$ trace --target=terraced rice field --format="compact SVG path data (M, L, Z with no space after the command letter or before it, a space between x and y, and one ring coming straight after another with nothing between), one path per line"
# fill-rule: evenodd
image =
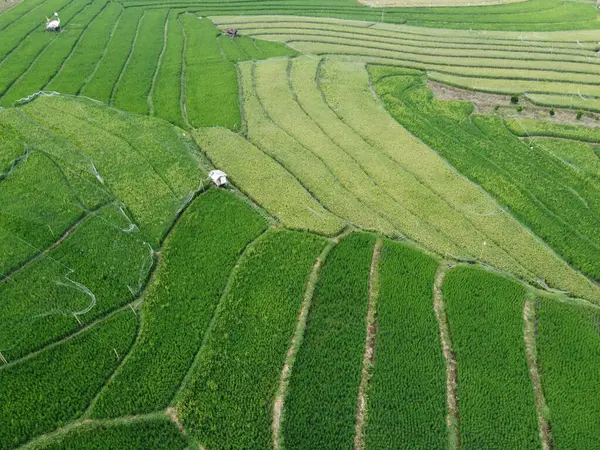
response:
M49 449L453 449L595 449L600 423L596 395L600 349L600 151L596 111L600 111L599 13L593 3L534 0L491 6L372 8L351 0L158 1L146 0L25 0L0 14L0 448ZM462 100L438 100L433 81L474 91L475 102L498 101L484 109ZM228 185L214 188L207 173L216 167L228 173ZM62 32L44 32L44 17L59 12ZM236 39L223 31L237 29Z

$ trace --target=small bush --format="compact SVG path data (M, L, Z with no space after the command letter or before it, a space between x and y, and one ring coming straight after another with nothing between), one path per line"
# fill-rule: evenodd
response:
M576 119L580 121L584 114L584 111L580 110L578 111L577 112Z
M555 111L553 107L551 110L550 108L549 114L550 116L554 116L555 115Z
M499 105L495 105L494 110L494 111L498 111L499 109Z
M516 104L520 101L519 100L518 96L514 95L515 96L511 96L510 101L512 104Z
M522 106L518 106L517 109L518 112L522 112L524 108Z

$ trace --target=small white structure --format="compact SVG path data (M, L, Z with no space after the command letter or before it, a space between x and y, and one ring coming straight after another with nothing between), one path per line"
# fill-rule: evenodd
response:
M209 173L209 177L216 186L219 187L223 185L227 184L227 174L220 170L214 170L210 172Z
M46 31L60 31L60 18L58 17L58 13L55 12L51 19L47 18L46 19Z

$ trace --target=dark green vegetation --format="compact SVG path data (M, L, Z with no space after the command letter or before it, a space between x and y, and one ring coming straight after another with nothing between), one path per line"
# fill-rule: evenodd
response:
M65 6L60 15L65 31L59 34L44 32L42 27L31 30L24 25L21 34L23 42L4 56L0 46L0 106L8 106L42 90L49 92L56 91L65 94L80 94L133 113L155 115L182 127L223 126L236 130L241 127L237 77L235 63L243 60L294 55L294 51L281 44L268 42L256 43L254 39L245 37L235 41L225 36L207 19L201 19L182 10L130 8L102 0L77 0ZM0 30L0 41L4 43L4 34L20 32L12 28L27 18L23 17L5 30Z
M527 365L523 333L523 309L526 292L523 287L507 279L480 269L458 268L447 273L443 291L452 339L457 361L461 448L468 449L497 448L540 448L537 424L535 400Z
M556 448L594 448L597 444L597 437L600 424L599 406L595 399L600 373L599 369L600 353L599 323L600 315L596 309L576 308L571 305L544 300L536 304L538 360L549 410L552 433Z
M145 450L160 450L164 449L181 450L188 448L188 440L169 419L163 416L158 415L130 420L117 420L110 422L94 422L78 425L70 430L61 432L33 442L23 448L30 450L61 450L76 449L94 450L99 448L114 449Z
M370 8L353 0L119 0L25 0L0 15L0 448L68 449L301 448L311 449L480 448L594 449L600 429L597 395L600 343L597 306L600 251L600 136L589 111L600 109L597 8L589 1L536 0L490 7ZM424 77L453 85L516 96L519 117L479 116L468 102L434 100ZM530 107L526 100L556 107L553 123L524 118ZM227 170L231 185L216 190L205 177L212 167ZM555 123L567 114L558 107L578 109L583 128ZM44 32L44 18L57 11L63 23L62 33ZM242 35L233 39L220 30L237 27Z
M561 255L570 264L595 279L600 279L600 267L597 263L600 253L600 205L598 201L600 188L597 180L591 181L582 176L576 168L563 164L548 152L532 150L504 126L500 118L485 116L470 116L474 107L468 102L453 102L436 100L424 84L422 77L403 74L401 70L374 66L370 70L375 83L375 88L390 112L400 123L447 159L455 168L488 191L509 209L510 213L531 229Z
M279 383L279 378L290 341L294 332L301 304L311 269L325 244L323 239L310 234L285 231L271 231L249 248L235 273L220 305L205 341L191 370L187 383L176 400L184 425L193 430L192 436L204 446L213 449L244 448L269 448L272 441L271 426L273 402Z
M380 266L380 289L378 305L378 319L376 353L376 364L371 384L368 419L366 429L366 446L370 449L383 449L400 448L409 441L412 449L446 449L445 366L441 350L440 335L433 307L433 284L438 262L410 247L386 241L382 251Z
M187 208L170 237L164 243L161 254L160 266L153 277L152 284L145 294L145 301L142 309L143 321L135 348L119 371L102 392L90 412L91 418L116 417L150 412L167 407L189 368L206 334L230 272L243 248L267 227L264 220L233 195L219 191L211 191L198 198ZM234 221L222 221L223 216L236 217ZM197 242L199 247L192 252L186 250L195 247Z
M97 391L101 388L105 379L115 370L133 342L138 320L137 316L130 310L124 310L75 336L70 340L57 344L12 365L0 369L2 388L0 392L0 419L3 425L0 430L0 448L11 448L39 434L51 431L80 416Z
M283 428L284 446L289 449L338 448L352 448L354 432L354 422L364 347L369 286L369 274L374 242L373 236L364 234L354 234L341 241L327 257L314 295L313 302L308 318L303 345L299 351L290 382Z

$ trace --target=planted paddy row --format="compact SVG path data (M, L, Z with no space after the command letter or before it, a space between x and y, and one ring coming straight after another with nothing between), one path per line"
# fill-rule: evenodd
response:
M316 22L314 18L288 18L284 16L216 17L212 19L222 28L237 27L242 33L257 38L286 43L301 52L322 55L330 55L346 60L399 66L427 71L430 78L450 85L488 92L506 94L527 94L543 105L554 99L556 106L568 106L572 98L581 100L578 104L585 109L597 109L600 90L596 78L600 70L600 59L597 54L597 39L592 33L584 31L573 32L570 36L561 32L535 33L462 31L458 30L427 29L401 25L333 20ZM548 99L539 95L552 95ZM589 98L589 108L584 107Z
M70 445L94 447L100 438L117 446L145 444L146 448L182 448L193 443L212 448L272 447L275 398L283 396L278 440L282 448L354 447L360 391L369 393L363 399L364 425L358 439L367 448L391 448L409 441L417 448L445 448L448 442L446 368L433 300L434 278L441 262L408 245L384 240L380 259L374 260L376 235L355 232L337 241L307 232L267 228L265 218L233 193L222 191L195 192L204 173L197 165L198 151L176 128L153 119L126 115L86 101L53 97L41 97L20 110L1 111L2 132L11 137L13 155L19 155L20 144L27 143L31 152L0 182L13 187L12 207L20 206L18 183L25 171L52 173L44 162L50 157L63 176L45 176L54 184L45 211L76 197L75 205L92 205L81 217L72 205L54 226L69 231L56 246L50 236L38 235L43 253L17 256L2 287L13 291L2 298L30 299L19 314L14 303L0 309L3 320L21 318L2 340L4 345L12 335L28 337L2 349L3 404L0 443L8 449L30 441L29 448L59 448ZM442 289L452 348L456 351L459 413L458 436L466 449L495 444L539 448L534 390L528 374L523 331L523 305L529 294L522 285L478 268L449 268ZM575 321L565 323L561 347L577 345L581 352L598 352L600 341L595 331L596 310L545 299L539 303L538 359L542 382L552 419L556 449L591 440L584 429L577 436L568 432L572 424L589 423L595 406L582 401L574 416L565 401L573 395L563 349L553 348L554 318L545 326L544 317L560 306ZM131 168L110 166L111 148L86 147L60 121L87 117L84 136L110 140L140 171L145 167L169 188L164 205L118 187ZM306 101L311 83L295 83L301 71L283 61L302 109L326 114ZM367 378L363 369L367 330L373 352ZM14 213L39 223L43 211L20 209ZM579 382L591 387L598 382L594 365ZM510 389L498 381L508 372L520 374ZM108 279L102 267L119 267L122 280ZM289 364L285 391L278 392L285 364ZM116 146L126 130L141 130L126 136L129 146ZM299 335L294 359L287 362L290 346ZM47 311L49 297L66 303ZM159 132L171 140L150 146ZM305 325L298 324L303 305L308 307ZM107 291L101 283L122 287L118 292ZM323 65L320 70L334 76L336 68ZM72 299L51 289L73 291ZM59 181L72 180L61 192ZM43 409L37 397L44 391ZM167 144L172 152L158 151Z
M195 133L195 138L208 157L225 169L244 192L281 219L286 226L327 233L342 221L391 236L406 236L439 254L461 259L480 259L536 283L539 278L553 286L595 299L597 289L585 278L571 269L482 190L455 171L437 154L417 140L391 118L370 90L370 76L361 64L333 62L306 57L240 63L240 70L248 144L224 129L202 130ZM284 207L280 206L269 185L252 176L260 172L271 175L280 187L298 200Z
M160 9L124 8L120 4L97 1L78 0L59 10L64 29L60 34L46 33L41 27L30 30L11 48L7 44L4 55L0 50L0 106L9 106L39 91L57 92L90 97L129 112L154 115L183 127L222 126L234 129L240 129L238 86L235 62L296 53L279 44L265 41L259 43L247 37L234 41L220 36L220 32L211 22L180 10ZM0 32L1 39L10 34L8 29Z

